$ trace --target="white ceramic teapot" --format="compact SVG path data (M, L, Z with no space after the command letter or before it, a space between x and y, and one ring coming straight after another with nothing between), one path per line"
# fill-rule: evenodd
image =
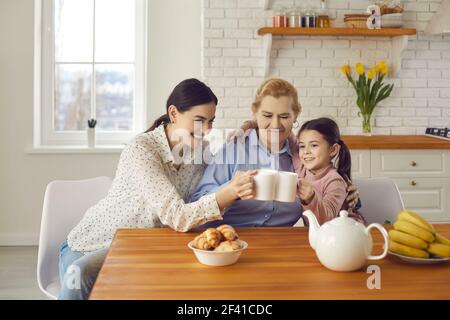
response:
M320 226L313 212L308 210L302 214L308 218L309 226L309 241L311 246L315 251L317 256L322 264L331 270L340 271L352 271L357 270L363 267L367 260L379 260L384 258L388 251L388 235L386 229L381 225L377 223L373 223L366 227L361 223L348 217L348 211L341 211L339 217L327 222ZM384 252L378 256L371 256L373 243L369 230L376 227L382 234L384 239Z

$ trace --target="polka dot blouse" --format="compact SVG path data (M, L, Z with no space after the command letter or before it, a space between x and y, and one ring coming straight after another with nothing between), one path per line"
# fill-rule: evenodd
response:
M131 143L126 146L121 155L115 177L106 197L92 207L88 209L81 221L68 235L68 244L73 251L88 252L109 247L117 228L144 228L168 226L177 231L185 232L192 228L210 221L223 219L214 194L207 195L192 203L188 203L190 196L194 191L206 168L206 164L182 164L177 170L174 165L174 159L168 143L163 124L151 132L140 134Z

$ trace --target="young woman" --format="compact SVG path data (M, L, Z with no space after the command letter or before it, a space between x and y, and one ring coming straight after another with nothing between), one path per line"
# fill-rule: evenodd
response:
M200 198L196 202L188 203L187 201L204 172L206 166L202 163L198 164L192 163L191 158L185 155L191 151L195 154L194 148L207 148L201 141L203 136L211 129L218 101L211 89L197 79L187 79L176 86L166 102L166 114L157 119L148 131L137 136L122 152L114 180L106 197L87 211L83 218L69 234L67 240L61 245L60 262L61 289L59 299L87 299L117 228L137 228L169 226L175 230L183 232L209 221L221 220L224 209L238 199L247 199L252 197L251 177L255 172L236 172L227 186L216 192ZM179 161L180 155L185 160Z

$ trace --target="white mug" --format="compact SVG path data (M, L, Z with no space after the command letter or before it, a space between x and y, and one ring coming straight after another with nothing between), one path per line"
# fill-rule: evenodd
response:
M272 201L276 196L276 189L278 177L278 173L276 170L260 169L254 177L255 186L256 190L255 200L268 201Z
M255 200L268 201L294 202L296 197L298 176L296 173L264 169L260 169L254 177L255 187L256 191Z
M277 192L275 200L285 202L294 202L296 198L297 190L298 174L291 172L284 172L282 171L278 173L278 177Z

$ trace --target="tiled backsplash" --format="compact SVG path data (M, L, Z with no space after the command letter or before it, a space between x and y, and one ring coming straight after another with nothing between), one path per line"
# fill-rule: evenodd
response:
M320 116L330 116L338 122L344 134L361 134L361 118L357 117L358 110L355 103L355 93L338 69L341 65L349 63L353 66L358 61L370 67L380 60L389 60L391 53L391 38L331 37L273 37L270 77L280 77L292 82L298 89L303 110L300 117L301 121ZM219 97L216 128L234 128L251 116L250 108L256 89L263 80L264 55L262 38L255 33L260 26L271 26L273 9L264 10L264 0L203 0L203 78ZM415 1L402 1L405 11L403 15L405 27L417 28L418 36L410 36L407 50L403 54L402 68L397 78L388 80L396 84L391 96L380 104L375 111L373 133L378 134L423 134L426 127L450 127L450 35L428 36L422 34L430 18L440 6L441 0L419 0ZM327 0L331 17L342 21L343 13L363 11L372 1L363 0ZM270 8L280 5L287 7L300 6L308 1L280 0L271 0ZM319 5L319 0L311 2Z

